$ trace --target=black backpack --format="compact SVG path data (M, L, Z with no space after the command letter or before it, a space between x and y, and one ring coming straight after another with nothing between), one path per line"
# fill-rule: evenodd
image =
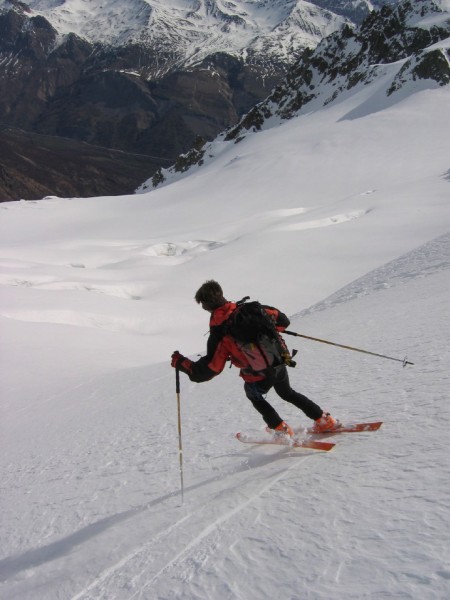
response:
M226 333L234 339L238 347L245 355L249 363L251 372L267 374L274 371L276 367L284 365L292 367L296 365L283 339L277 330L274 319L267 313L262 304L257 301L247 302L250 297L246 297L237 303L237 307L226 321Z

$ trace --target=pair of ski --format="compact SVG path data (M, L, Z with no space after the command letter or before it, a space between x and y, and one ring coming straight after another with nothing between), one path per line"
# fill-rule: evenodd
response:
M312 428L301 431L291 438L287 435L282 435L271 433L266 435L262 434L251 435L239 432L236 434L236 438L243 443L254 444L270 444L288 446L292 448L303 448L326 451L330 450L336 445L331 442L324 442L313 439L303 438L299 437L300 434L305 433L311 435L335 434L340 433L366 432L379 430L383 422L367 422L365 423L359 423L339 424L336 428L319 433L314 432Z

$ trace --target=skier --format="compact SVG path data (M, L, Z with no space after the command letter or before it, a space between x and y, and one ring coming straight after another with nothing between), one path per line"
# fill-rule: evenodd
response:
M274 368L256 372L252 370L246 357L237 343L228 333L226 322L237 308L238 304L225 300L221 286L215 280L208 280L196 291L195 300L202 308L210 313L210 333L207 345L207 354L195 362L176 351L172 354L171 366L178 369L188 375L191 381L199 383L208 381L222 372L229 358L232 364L240 369L240 375L245 381L244 388L246 396L261 415L269 428L280 434L295 435L293 430L267 401L264 397L272 387L281 398L297 407L315 422L312 429L316 432L323 432L334 428L339 422L304 395L291 388L286 367L281 361L273 365ZM273 318L278 332L284 331L290 322L286 315L275 308L264 306L264 310Z

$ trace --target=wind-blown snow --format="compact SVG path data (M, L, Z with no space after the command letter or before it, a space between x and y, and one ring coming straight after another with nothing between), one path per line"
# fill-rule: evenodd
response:
M123 197L83 199L48 198L39 202L8 203L0 205L0 321L2 332L1 468L2 474L0 597L10 600L105 599L251 600L278 597L294 600L385 598L445 600L450 576L448 455L450 330L450 187L449 90L448 86L399 97L397 103L370 112L370 89L235 143L224 144L216 158L184 179L150 193ZM335 436L336 448L330 453L239 445L234 432L261 430L263 423L243 394L237 371L228 369L211 383L198 385L181 378L184 502L181 506L174 373L168 361L175 348L194 357L204 351L208 316L192 300L197 287L208 277L219 279L231 300L248 294L294 315L291 330L415 362L406 369L400 363L293 338L286 340L299 351L299 366L290 372L292 384L343 420L384 420L379 432ZM307 425L307 418L270 392L269 399L290 423Z

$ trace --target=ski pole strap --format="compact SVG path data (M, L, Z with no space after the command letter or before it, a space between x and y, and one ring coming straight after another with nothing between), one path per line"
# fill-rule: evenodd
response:
M337 343L331 341L309 336L289 331L282 332L285 334L303 338L306 339L323 343L337 347L354 351L391 360L401 362L404 368L407 365L414 365L414 363L407 360L407 356L403 359L395 358L385 355L373 352L350 346Z

